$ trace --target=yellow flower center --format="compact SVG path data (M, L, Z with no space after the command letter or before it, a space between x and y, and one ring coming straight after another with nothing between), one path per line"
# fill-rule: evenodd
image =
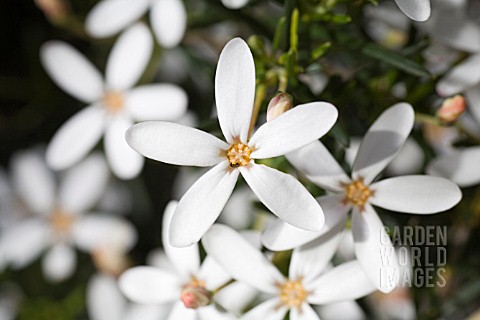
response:
M289 308L296 308L300 309L303 303L308 296L309 292L305 290L302 284L302 278L295 280L288 280L283 284L278 286L279 290L279 296L281 304Z
M55 209L51 215L50 218L50 223L52 227L57 235L64 235L70 232L72 226L75 218L74 215L66 213L60 209Z
M124 97L121 92L113 91L107 91L103 97L103 103L109 112L114 113L115 113L123 109L124 105Z
M242 143L239 142L232 145L227 151L226 155L230 163L230 166L235 168L241 166L246 166L249 164L250 160L251 149L246 145Z
M368 200L374 193L374 192L365 185L363 181L363 178L359 178L359 179L348 184L344 184L345 192L345 197L344 202L346 203L350 202L352 204L357 206L361 209L363 209Z

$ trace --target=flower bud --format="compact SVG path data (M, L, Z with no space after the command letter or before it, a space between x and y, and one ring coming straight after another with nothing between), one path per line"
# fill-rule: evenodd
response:
M34 0L35 3L40 10L42 10L47 18L54 23L63 21L67 16L69 12L67 5L64 0Z
M189 285L182 290L181 294L180 299L184 304L186 308L195 309L205 306L209 305L211 303L212 299L211 293L203 286Z
M268 122L273 120L290 109L291 109L293 104L292 101L291 97L289 94L282 92L278 92L275 97L271 99L268 105L266 117L267 121Z
M466 105L464 97L460 95L457 95L452 98L449 98L444 101L441 107L437 111L436 115L440 122L448 124L454 123L463 113L465 111Z

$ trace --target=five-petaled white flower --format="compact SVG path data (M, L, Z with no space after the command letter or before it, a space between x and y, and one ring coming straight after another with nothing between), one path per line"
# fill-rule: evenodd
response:
M430 0L394 0L403 13L413 20L418 21L426 21L430 17L431 11Z
M13 179L19 195L34 215L24 219L6 229L1 238L0 244L6 263L15 269L22 268L39 256L46 248L50 248L43 260L43 271L47 279L54 281L60 281L70 276L76 268L76 257L72 245L89 254L97 246L119 238L124 247L131 248L135 242L136 233L133 227L120 217L97 213L84 214L96 204L102 195L109 177L108 168L103 157L98 154L93 154L76 166L66 172L57 191L52 173L48 170L42 156L37 151L25 151L13 157L12 161Z
M322 143L318 141L287 155L287 159L301 172L314 183L333 193L319 198L326 217L325 227L320 233L310 232L298 229L279 221L266 230L262 238L264 245L273 250L286 250L312 241L338 225L345 226L348 212L352 211L352 230L355 243L355 254L360 263L371 279L381 291L390 292L397 284L393 281L384 281L386 277L382 273L383 267L399 268L394 249L381 221L372 205L399 212L421 214L437 213L451 208L461 200L461 191L453 182L442 178L420 175L410 175L391 178L375 182L374 180L396 155L406 140L414 124L414 111L408 103L399 103L384 111L371 127L363 139L353 165L352 176L348 176ZM382 258L382 253L389 255L391 259Z
M138 20L150 9L150 22L157 40L164 48L171 48L177 46L182 39L186 29L187 21L187 14L182 0L137 0L133 1L127 0L103 0L94 6L87 16L85 24L86 31L91 35L95 37L102 38L112 36L116 34Z
M255 296L256 290L244 284L233 283L220 290L219 288L226 285L231 280L231 276L218 265L213 258L207 256L200 266L200 259L199 248L197 244L184 248L172 247L168 241L168 226L178 202L172 200L167 206L163 219L162 242L169 264L163 263L163 267L153 266L145 266L135 267L126 271L119 279L120 290L135 303L155 305L163 309L165 305L171 307L166 320L190 320L199 319L204 320L219 319L232 320L236 318L230 313L221 311L217 308L216 303L229 311L230 301L236 301L235 306L242 310Z
M126 138L131 147L146 157L171 164L193 166L214 166L189 189L180 201L170 226L170 242L175 246L182 247L197 242L217 218L230 196L240 173L254 192L269 210L285 221L302 229L318 231L323 227L324 219L322 209L305 188L292 176L263 165L256 164L253 160L279 156L299 148L321 137L332 127L337 118L337 109L329 103L317 102L300 105L283 114L274 120L263 125L249 138L249 131L255 93L255 68L252 55L246 43L238 38L230 41L225 47L219 59L215 82L216 102L220 126L228 144L208 133L173 123L154 121L137 124L127 131Z
M209 256L213 257L234 279L248 284L272 297L252 309L242 316L241 320L282 320L290 310L290 320L318 320L319 318L310 305L320 305L355 299L365 296L375 291L375 287L363 270L358 261L351 261L325 271L337 247L342 235L341 229L332 229L328 235L328 239L321 239L307 245L294 249L292 255L290 263L288 277L286 277L266 259L262 252L254 247L245 240L234 230L224 225L216 224L203 236L202 242Z
M41 54L43 65L54 81L64 90L80 100L91 104L63 124L54 136L47 149L47 162L54 170L62 170L82 159L97 143L105 132L104 142L107 159L114 173L120 178L129 179L138 175L143 166L144 159L132 150L125 142L124 133L133 123L132 119L137 121L148 120L176 120L185 112L187 105L187 96L181 88L168 84L153 84L130 89L139 79L149 61L152 50L152 39L146 27L142 24L137 24L128 30L118 39L111 52L107 63L105 82L95 67L73 48L65 43L55 41L49 42L42 47Z

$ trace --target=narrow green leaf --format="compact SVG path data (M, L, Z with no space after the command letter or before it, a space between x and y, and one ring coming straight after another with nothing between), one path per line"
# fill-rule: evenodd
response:
M286 19L285 17L281 17L277 24L273 40L273 47L274 51L277 51L278 50L280 46L280 42L282 38L286 24Z
M378 60L393 66L410 74L421 77L431 77L430 73L421 65L413 61L408 59L401 55L397 53L381 47L376 45L368 44L362 49L362 53L367 56Z
M318 60L321 56L322 57L331 46L331 42L325 42L317 47L312 51L311 58L314 61Z

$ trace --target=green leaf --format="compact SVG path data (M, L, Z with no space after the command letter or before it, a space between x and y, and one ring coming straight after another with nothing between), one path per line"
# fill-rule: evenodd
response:
M283 35L286 24L286 19L285 17L281 17L277 24L273 40L273 47L274 51L277 51L279 49L281 40Z
M331 42L325 42L317 47L312 51L311 56L312 60L315 61L322 57L331 46Z
M413 61L408 59L401 55L397 53L381 47L376 45L368 44L362 49L362 53L367 56L383 62L395 67L410 74L420 77L431 77L430 73L421 65Z

